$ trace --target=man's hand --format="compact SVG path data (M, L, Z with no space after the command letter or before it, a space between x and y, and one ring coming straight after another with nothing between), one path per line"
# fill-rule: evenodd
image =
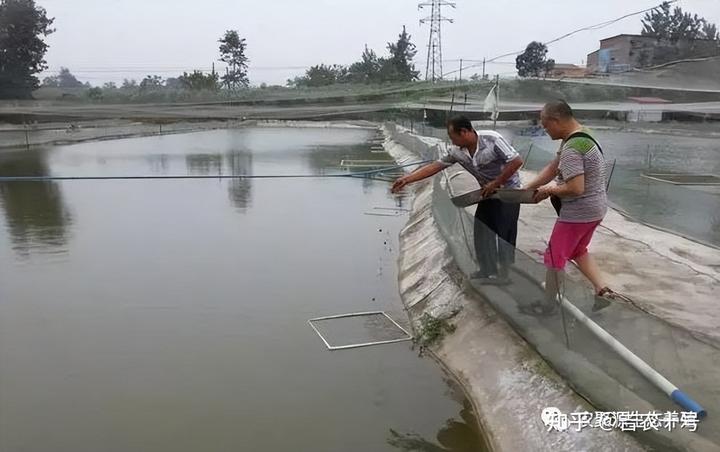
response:
M549 184L538 188L535 192L533 198L534 202L540 202L548 198L553 194L553 190L557 187L553 184Z
M497 181L494 180L484 185L481 192L483 198L486 198L490 196L496 192L500 185Z
M391 193L396 193L403 189L408 183L408 182L405 176L403 176L396 179L391 188Z

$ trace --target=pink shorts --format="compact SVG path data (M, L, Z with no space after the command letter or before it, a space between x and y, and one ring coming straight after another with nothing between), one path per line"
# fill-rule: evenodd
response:
M549 245L544 255L544 260L545 266L551 269L563 270L566 264L570 260L574 260L582 256L588 252L587 248L595 230L600 223L600 221L585 223L576 223L557 221L553 229L550 239Z

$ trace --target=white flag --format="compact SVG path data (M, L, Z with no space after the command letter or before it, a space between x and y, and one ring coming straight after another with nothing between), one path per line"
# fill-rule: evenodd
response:
M495 91L496 87L493 86L487 96L484 102L483 111L492 113L491 115L491 119L496 120L498 115L497 102Z

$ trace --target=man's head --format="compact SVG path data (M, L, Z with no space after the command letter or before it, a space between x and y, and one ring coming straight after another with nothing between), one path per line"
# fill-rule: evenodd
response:
M453 145L469 149L474 148L477 144L477 135L469 119L463 116L458 116L449 120L447 124L447 129L448 135Z
M574 118L572 110L568 104L563 100L556 100L547 103L544 107L541 113L541 124L548 134L553 140L563 139L577 127L577 123Z

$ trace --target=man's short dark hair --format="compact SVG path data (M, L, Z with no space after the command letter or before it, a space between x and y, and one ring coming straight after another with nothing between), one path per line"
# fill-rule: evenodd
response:
M554 118L563 120L565 119L569 119L574 117L573 112L571 108L566 101L559 99L546 103L543 109L546 115Z
M452 127L452 130L457 133L462 129L470 130L470 131L474 130L471 121L467 117L463 116L455 116L447 121L447 127L448 129Z

